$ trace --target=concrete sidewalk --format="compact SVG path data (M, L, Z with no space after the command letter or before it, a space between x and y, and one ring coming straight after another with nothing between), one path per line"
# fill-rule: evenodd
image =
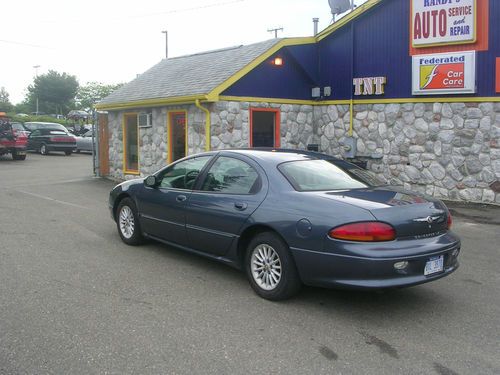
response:
M449 209L453 217L461 218L479 223L494 225L500 225L500 206L483 204L447 201L445 202Z

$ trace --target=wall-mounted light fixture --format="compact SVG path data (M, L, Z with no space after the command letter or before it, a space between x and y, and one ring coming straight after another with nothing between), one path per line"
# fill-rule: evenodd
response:
M272 60L272 64L276 66L283 66L284 62L282 57L276 57Z

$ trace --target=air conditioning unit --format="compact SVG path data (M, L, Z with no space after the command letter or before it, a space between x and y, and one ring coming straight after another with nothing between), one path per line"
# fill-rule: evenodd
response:
M142 112L138 114L138 126L142 128L151 127L152 125L152 114L151 112L147 113L146 112Z

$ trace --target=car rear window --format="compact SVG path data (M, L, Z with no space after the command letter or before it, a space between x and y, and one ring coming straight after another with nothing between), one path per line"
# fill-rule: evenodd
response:
M325 160L302 160L298 161L294 161L281 164L278 168L281 172L293 186L295 190L302 191L318 191L341 190L372 187L368 182L356 177L355 174L349 173L345 170Z

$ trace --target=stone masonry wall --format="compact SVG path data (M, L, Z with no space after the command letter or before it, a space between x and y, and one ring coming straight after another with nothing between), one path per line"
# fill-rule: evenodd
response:
M357 150L356 159L367 162L367 167L391 183L444 199L491 203L500 204L500 103L407 103L403 104L371 104L354 106L353 136L356 140ZM249 108L275 108L280 110L281 148L306 149L308 144L319 143L321 152L341 157L345 156L344 143L350 128L350 113L348 105L297 105L269 103L229 102L218 102L205 106L211 111L211 150L239 147L249 147ZM205 151L205 114L194 105L153 109L153 128L140 128L140 172L143 177L166 165L168 147L166 129L167 111L186 110L188 115L188 154ZM122 120L124 112L109 112L111 177L120 178L132 178L135 176L123 176Z
M368 161L368 168L381 175L389 182L436 197L446 199L500 204L500 103L408 103L404 104L388 104L354 105L353 137L357 139L357 157ZM348 132L350 115L348 106L316 107L315 112L318 119L317 135L320 139L321 151L330 154L342 156L343 152L341 145Z

